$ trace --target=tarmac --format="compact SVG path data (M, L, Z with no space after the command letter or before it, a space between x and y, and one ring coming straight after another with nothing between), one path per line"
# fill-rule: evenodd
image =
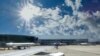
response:
M0 52L0 56L14 56L14 55L17 56L21 56L21 54L25 54L25 56L27 52L28 53L30 54L31 52L32 56L38 56L38 55L34 55L35 53L40 52L53 53L61 52L65 54L65 56L100 56L100 45L67 45L63 46L59 46L59 48L57 49L53 46L48 47L50 46L40 46L34 47L30 49L22 50L2 50L1 48ZM39 55L41 56L42 56L44 55ZM29 56L31 55L26 55ZM17 53L17 54L16 55L16 53ZM4 55L2 55L2 54L3 54ZM46 55L45 54L45 56L46 56Z
M51 53L61 52L65 54L65 56L100 56L100 45L89 45L85 46L79 45L70 45L66 46L59 46L59 48L58 49L54 48L53 48L49 50L45 50L44 52ZM37 55L32 55L35 56ZM42 56L43 56L43 55L42 54Z
M12 50L14 49L10 50L4 49L6 50L1 49L0 52L0 56L31 56L36 53L50 49L54 48L51 46L33 46L35 47L26 48L28 49L18 50Z

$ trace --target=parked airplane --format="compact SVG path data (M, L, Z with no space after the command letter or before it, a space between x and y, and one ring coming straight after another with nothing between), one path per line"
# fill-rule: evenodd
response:
M10 48L25 49L28 47L35 45L35 44L38 40L38 38L33 36L19 35L9 35L4 34L0 35L0 47L7 48L9 49Z

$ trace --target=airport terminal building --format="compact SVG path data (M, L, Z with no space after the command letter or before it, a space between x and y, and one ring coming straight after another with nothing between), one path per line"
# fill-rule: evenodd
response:
M64 35L59 35L59 36L58 35L52 35L52 36L39 36L39 40L38 40L41 45L53 45L53 44L58 42L58 43L63 43L64 44L70 45L70 44L88 43L88 38L84 36L83 37L80 37L81 36L73 37L73 36L66 36L66 35L64 36ZM84 37L84 38L83 38Z

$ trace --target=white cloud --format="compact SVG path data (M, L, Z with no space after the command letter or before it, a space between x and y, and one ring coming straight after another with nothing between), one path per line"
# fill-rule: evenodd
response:
M25 27L26 30L30 31L31 35L32 33L35 34L42 34L42 33L46 34L50 34L50 31L54 29L55 27L59 25L58 20L59 20L63 17L59 15L60 11L61 10L57 7L53 8L47 8L49 9L45 8L42 8L38 6L36 6L32 4L29 2L27 2L27 3L22 6L22 4L19 11L17 12L19 12L18 16L19 14L21 21L20 19L21 24L20 22L20 27L18 25L18 28L22 28ZM41 18L41 17L45 19L41 21L45 22L44 23L44 24L38 27L37 26L36 24L30 22L35 22L38 16L39 17ZM39 24L39 21L38 22Z
M79 19L80 17L81 23L82 21L84 25L85 24L87 26L88 26L90 32L98 34L100 31L100 27L97 25L100 25L100 23L96 21L100 21L100 15L99 11L95 11L97 12L94 12L91 14L87 12L79 12L78 15Z
M81 2L83 1L81 0L75 0L75 6L77 11L82 5Z
M96 12L92 14L98 18L100 18L100 11L96 11Z
M29 18L29 22L23 22L23 20L21 20L21 22L20 27L18 25L18 28L22 28L25 26L26 30L32 34L36 35L47 34L49 35L54 34L54 35L61 34L65 35L70 34L76 35L86 33L84 32L88 30L78 29L76 30L75 26L76 27L80 27L82 25L86 25L89 29L90 32L96 32L100 31L99 28L100 28L99 24L100 26L100 24L95 22L98 20L100 20L99 17L100 19L100 11L94 12L92 15L87 12L80 12L78 11L81 5L81 0L75 0L75 4L74 2L71 1L73 0L65 0L67 6L68 6L72 7L73 13L74 15L72 16L68 15L64 15L64 17L63 17L60 15L59 15L61 11L59 7L49 8L42 8L38 6L34 5L30 3L28 4L31 4L31 8L27 8L33 11L31 12L33 17L30 19ZM33 22L37 22L41 24L42 25L37 26L38 25ZM37 21L38 16L39 18L41 21L41 22L38 20ZM98 18L99 19L94 19L94 18ZM44 23L42 24L41 23L42 21ZM79 20L76 20L77 19Z
M59 15L60 11L61 10L57 7L54 8L56 9L51 8L47 9L46 8L42 8L42 17L47 18L49 18L53 20L58 20L62 18L63 17Z
M73 15L77 15L79 8L83 5L81 4L82 0L75 0L75 2L72 1L74 0L65 0L66 5L72 8L73 12Z
M59 14L61 10L59 10L61 9L57 7L53 8L50 8L46 9L48 8L43 8L33 5L31 5L31 8L27 8L32 10L32 12L31 12L34 17L33 17L27 21L29 21L29 22L25 21L24 23L22 19L22 23L21 24L22 26L17 28L19 28L23 27L23 24L24 25L26 29L27 30L32 34L49 34L49 35L53 33L54 34L63 34L64 35L72 33L70 32L66 33L65 30L69 30L70 29L74 30L75 25L76 26L80 26L78 22L77 23L74 17L76 16L72 16L66 15L63 17L60 15ZM45 23L37 27L37 25L33 23L30 22L35 22L37 21L34 19L37 19L37 17L40 17L41 20L41 16L44 20L41 21ZM55 28L57 27L60 29ZM75 32L77 32L76 30ZM38 22L39 24L39 21Z
M74 4L72 0L65 0L65 2L67 6L72 7L73 10L75 10L75 8Z

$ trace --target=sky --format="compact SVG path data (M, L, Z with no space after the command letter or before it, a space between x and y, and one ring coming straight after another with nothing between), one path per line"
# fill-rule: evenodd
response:
M27 35L79 35L88 33L89 34L93 34L100 35L100 0L0 0L0 34L10 34Z

